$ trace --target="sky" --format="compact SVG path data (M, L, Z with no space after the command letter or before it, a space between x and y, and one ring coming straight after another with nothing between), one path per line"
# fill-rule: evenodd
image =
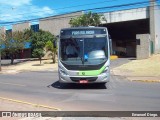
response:
M65 1L61 0L0 0L0 26L9 25L10 25L17 22L17 21L30 20L33 24L36 23L39 18L40 18L57 15L76 11L89 9L96 8L106 7L118 5L122 5L132 3L148 1L149 0L63 0ZM131 7L140 7L148 5L146 4L139 4L141 5L132 6L128 6L115 8L95 10L94 12L100 12L117 10L128 9Z

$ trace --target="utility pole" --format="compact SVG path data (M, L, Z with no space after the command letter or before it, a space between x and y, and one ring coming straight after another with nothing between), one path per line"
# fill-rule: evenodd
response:
M149 10L150 20L149 18L150 22L149 20L150 24L150 33L152 45L151 48L151 54L154 54L156 52L155 49L156 44L155 35L155 7L156 1L154 0L150 0L150 6Z

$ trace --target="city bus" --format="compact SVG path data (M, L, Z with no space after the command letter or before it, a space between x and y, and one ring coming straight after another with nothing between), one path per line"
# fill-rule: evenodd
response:
M105 27L74 27L72 28L65 28L60 30L60 33L58 43L58 64L59 82L62 83L81 83L79 84L88 83L99 83L104 84L107 82L109 82L110 76L110 40L107 28Z

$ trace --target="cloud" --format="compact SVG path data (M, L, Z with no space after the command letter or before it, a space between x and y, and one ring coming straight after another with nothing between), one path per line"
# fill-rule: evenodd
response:
M15 21L28 20L32 19L45 17L50 16L56 14L56 12L52 9L47 6L40 7L36 5L32 4L32 0L18 0L20 1L14 0L0 0L1 7L0 8L0 23L13 22Z
M56 12L47 6L45 6L42 8L41 8L34 6L35 7L30 7L29 11L33 11L31 16L45 17L44 16L46 17L48 15L52 15L56 13Z
M31 0L0 0L0 4L3 5L5 5L14 6L12 7L16 6L29 5L31 2Z
M50 8L46 6L42 8L44 9L42 10L47 11L45 12L50 14L54 11L50 9Z

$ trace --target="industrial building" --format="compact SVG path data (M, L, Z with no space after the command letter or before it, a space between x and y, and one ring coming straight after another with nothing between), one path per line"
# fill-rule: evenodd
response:
M150 57L150 55L160 53L160 7L152 0L152 2L150 2L150 7L137 8L131 9L123 10L108 12L104 12L103 14L106 20L107 21L102 21L102 22L101 26L106 27L107 27L110 35L112 39L112 42L113 54L117 55L120 57L135 57L138 59L144 59ZM61 28L65 28L70 27L69 22L71 18L80 16L81 15L85 13L82 10L81 12L77 12L66 14L49 17L43 18L39 20L39 24L37 25L32 25L28 22L16 24L12 26L12 31L21 30L31 27L34 31L38 31L38 29L42 29L43 30L48 31L55 35L58 35ZM5 31L5 28L1 28L1 33Z

